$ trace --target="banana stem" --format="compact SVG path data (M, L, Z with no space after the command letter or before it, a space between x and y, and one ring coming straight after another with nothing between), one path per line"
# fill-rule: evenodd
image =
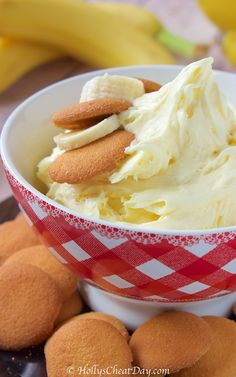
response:
M176 35L165 29L161 29L154 37L156 41L157 41L174 53L175 53L186 58L193 58L198 57L203 55L207 52L208 48L208 46L199 45L195 45L194 43Z

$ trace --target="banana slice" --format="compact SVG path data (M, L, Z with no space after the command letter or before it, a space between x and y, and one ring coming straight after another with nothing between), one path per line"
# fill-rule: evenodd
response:
M54 137L54 141L61 150L70 150L78 148L88 144L107 135L111 133L120 127L120 123L118 119L117 115L112 115L95 125L86 129L79 131L75 131L62 133Z
M145 93L144 86L142 82L138 79L124 76L116 75L112 75L106 74L103 76L98 76L88 81L84 86L82 90L80 102L83 102L99 98L119 98L131 101Z

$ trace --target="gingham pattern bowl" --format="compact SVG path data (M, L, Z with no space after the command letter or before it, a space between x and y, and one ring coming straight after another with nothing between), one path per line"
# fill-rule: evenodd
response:
M236 227L221 229L190 231L152 231L96 220L79 214L60 205L48 198L35 188L35 175L36 163L52 149L52 137L57 131L50 124L50 118L53 112L78 100L82 85L89 79L98 74L98 71L70 79L49 87L33 96L16 109L5 124L1 140L2 157L6 173L14 195L33 226L40 234L49 249L58 260L76 272L81 278L110 292L123 296L158 302L173 302L202 300L225 295L236 291ZM175 77L181 68L166 66L152 66L150 67L133 67L108 70L114 73L153 79L163 83ZM234 74L217 73L217 78L221 87L233 102L236 89L236 78Z

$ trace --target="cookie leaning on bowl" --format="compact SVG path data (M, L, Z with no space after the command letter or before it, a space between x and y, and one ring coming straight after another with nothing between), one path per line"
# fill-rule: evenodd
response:
M22 213L20 213L14 220L8 221L0 225L0 266L10 257L15 253L20 250L26 247L30 247L41 243L39 238L34 229L30 226Z
M200 359L210 348L213 342L214 334L209 324L203 319L194 314L183 312L164 312L147 321L134 331L129 342L133 355L135 364L145 369L150 369L160 368L168 369L172 374L182 369L190 367Z
M62 299L60 291L52 278L38 267L25 263L12 263L7 265L1 266L0 271L0 300L1 304L0 317L0 349L7 350L18 350L39 344L46 340L51 334L54 328L54 324L58 316L62 306Z
M7 259L4 265L8 265L14 263L20 264L21 263L25 263L36 266L42 270L50 276L54 281L58 287L60 291L63 301L68 300L75 291L77 286L77 279L76 275L56 259L43 244L22 249Z

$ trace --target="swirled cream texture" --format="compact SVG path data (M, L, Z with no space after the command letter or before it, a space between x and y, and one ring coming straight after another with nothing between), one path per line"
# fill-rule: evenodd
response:
M60 151L57 147L51 156L40 162L38 175L47 185L49 189L47 195L65 206L90 216L115 222L122 222L153 229L203 229L236 225L236 111L219 90L212 69L212 58L207 58L189 65L172 81L163 86L159 91L143 95L134 100L131 108L119 115L122 127L135 134L135 139L126 150L127 158L110 174L97 177L89 182L76 185L52 183L48 178L48 167Z

